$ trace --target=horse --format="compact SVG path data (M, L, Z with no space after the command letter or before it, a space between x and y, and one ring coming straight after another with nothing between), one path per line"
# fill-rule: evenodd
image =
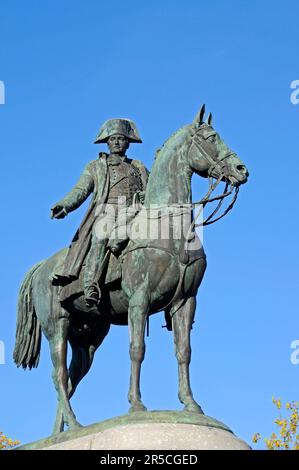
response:
M190 385L189 366L191 358L190 333L195 314L197 292L206 270L206 258L202 245L190 251L185 245L199 238L194 235L195 219L191 217L191 231L187 237L183 235L167 240L137 240L131 237L120 257L121 276L112 282L105 282L99 307L91 309L86 306L82 289L64 304L59 301L59 287L52 284L51 276L64 261L68 249L63 249L49 258L36 264L26 275L19 291L18 310L14 359L16 366L30 369L39 365L42 331L49 342L53 370L52 377L57 393L57 408L53 434L81 426L75 416L70 401L79 383L91 367L95 353L108 333L111 325L128 325L130 341L129 351L131 363L129 393L130 413L147 410L141 399L140 386L140 372L145 353L144 335L147 320L150 315L164 310L168 330L173 330L178 366L178 397L187 412L204 413L194 398ZM211 116L204 122L205 109L203 105L192 123L177 130L163 145L157 153L147 184L144 205L133 221L132 228L144 225L144 221L161 220L172 211L170 227L174 227L174 220L183 213L185 207L192 207L191 178L194 173L211 180L224 181L237 188L246 182L249 174L247 168L236 154L229 149L212 126ZM71 362L67 369L67 353L68 343L72 350Z

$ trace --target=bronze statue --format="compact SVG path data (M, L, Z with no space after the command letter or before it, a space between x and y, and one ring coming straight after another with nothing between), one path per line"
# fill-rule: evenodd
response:
M51 209L53 218L62 219L70 212L78 208L93 191L94 196L90 207L83 221L74 238L64 262L62 274L55 273L52 278L53 285L66 285L79 277L81 269L84 263L84 282L85 302L91 307L99 302L101 295L99 284L99 273L102 269L110 233L113 227L113 220L110 219L111 225L110 230L106 229L106 236L99 238L94 232L95 224L101 223L101 219L107 220L105 212L105 203L112 205L116 218L119 209L125 206L132 205L134 194L138 195L140 201L144 202L144 197L148 174L147 170L141 162L127 158L125 154L131 142L142 143L134 122L125 119L112 119L104 123L95 141L96 144L107 143L110 151L109 155L101 152L98 160L90 162L87 166L73 190L69 193Z
M229 149L212 126L211 116L204 122L204 107L202 107L192 124L182 127L167 140L157 154L147 183L144 202L136 211L134 220L130 219L131 229L128 240L123 244L121 252L113 253L119 245L109 238L109 259L101 275L102 297L90 307L85 301L84 290L85 286L83 265L87 250L75 260L75 272L66 263L70 251L63 249L50 258L35 265L27 274L20 289L18 309L18 317L14 358L17 365L26 368L38 367L42 330L49 341L53 368L53 378L58 397L58 406L53 433L62 432L67 424L71 429L79 426L69 401L81 380L91 367L95 351L108 333L111 324L129 325L131 369L129 393L130 411L141 411L146 409L141 400L140 385L140 371L145 352L144 333L148 316L164 309L168 331L173 329L179 370L179 398L188 412L202 413L202 409L193 397L189 375L189 367L191 356L190 333L195 313L196 295L206 268L206 255L195 230L196 220L192 215L194 206L191 195L191 177L193 173L209 179L210 184L208 194L199 202L204 206L213 201L218 201L217 207L204 223L211 223L226 214L233 206L240 186L248 180L248 170L237 155ZM65 276L73 275L77 278L63 287L52 284L51 278L62 266L68 266L64 270ZM148 236L147 227L163 225L164 219L168 221L169 237ZM235 194L230 205L219 217L214 218L222 203L231 194ZM221 181L226 182L223 195L213 196L213 190ZM67 341L72 347L72 357L69 369L66 361ZM77 239L90 233L82 224ZM112 157L100 157L99 161L106 162ZM59 208L55 206L54 215L59 216ZM180 224L183 231L176 230ZM100 256L96 252L91 256ZM86 218L93 224L93 219Z

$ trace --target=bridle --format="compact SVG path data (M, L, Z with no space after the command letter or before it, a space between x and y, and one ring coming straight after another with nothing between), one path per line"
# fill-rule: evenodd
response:
M236 154L229 152L220 158L213 158L204 148L203 143L204 139L199 138L198 134L194 134L190 147L193 142L210 166L208 170L209 188L205 196L200 201L192 203L191 207L194 209L199 206L200 208L193 221L190 228L192 231L194 227L206 226L214 223L224 217L233 207L237 199L239 190L239 186L235 186L230 177L226 175L228 168L226 161L228 158ZM211 202L214 202L218 200L219 201L216 207L210 215L200 224L196 224L196 221L206 205ZM230 181L227 181L223 192L221 195L210 198L211 195L224 177ZM225 198L231 195L234 191L234 194L231 202L221 215L213 219L213 218L220 210ZM214 183L214 177L212 176L215 170L220 174Z

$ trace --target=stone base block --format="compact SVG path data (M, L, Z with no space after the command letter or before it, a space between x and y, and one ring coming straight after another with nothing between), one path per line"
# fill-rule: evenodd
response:
M55 450L155 450L250 450L249 446L243 441L236 437L226 425L210 417L194 413L167 411L156 411L152 412L138 412L111 419L75 430L65 432L55 436L23 446L19 447L20 450L38 449Z

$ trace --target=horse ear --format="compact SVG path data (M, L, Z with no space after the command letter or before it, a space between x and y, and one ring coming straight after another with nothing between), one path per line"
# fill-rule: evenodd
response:
M212 124L212 113L210 112L207 119L207 123L210 127Z
M203 104L200 110L197 114L193 122L193 124L199 124L204 121L203 120L203 119L205 111L205 104Z

